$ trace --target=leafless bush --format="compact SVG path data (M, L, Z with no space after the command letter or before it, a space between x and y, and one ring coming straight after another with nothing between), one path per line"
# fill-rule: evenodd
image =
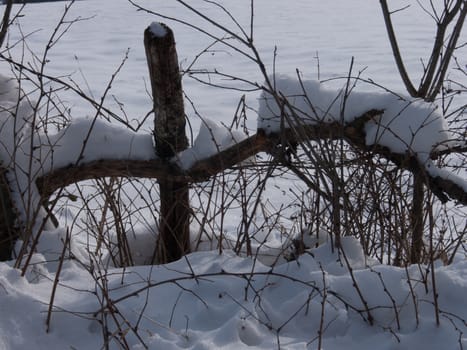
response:
M373 271L377 283L388 296L389 305L372 305L360 287L340 242L346 235L358 238L366 255L382 263L405 267L417 318L417 288L431 278L433 303L439 323L440 311L437 306L435 278L427 270L433 271L434 261L440 259L447 264L453 261L456 254L465 254L467 226L457 218L465 218L465 206L442 202L429 186L422 185L421 214L414 214L414 198L418 174L400 166L383 155L359 148L344 138L344 125L335 131L339 137L305 138L300 132L306 128L292 112L283 114L297 125L291 136L281 135L274 146L241 163L217 173L204 181L193 181L190 186L192 250L215 249L221 252L229 248L239 255L251 256L274 268L266 272L254 272L255 277L265 277L255 285L250 274L221 271L186 275L155 283L148 280L145 286L114 300L110 296L114 289L108 285L110 267L124 267L153 263L156 252L155 244L160 217L158 188L154 180L120 176L102 177L64 187L37 200L34 195L24 196L30 202L22 204L26 211L25 217L19 219L22 245L18 252L16 266L26 271L44 232L51 229L50 222L66 227L62 251L56 252L57 276L56 289L62 261L71 258L79 262L96 282L95 294L101 306L93 315L85 314L79 316L98 319L102 329L105 349L113 342L128 349L127 337L134 337L144 345L138 326L144 317L144 309L136 317L127 315L119 309L119 303L135 294L155 289L164 284L176 284L181 291L195 294L196 286L182 287L181 281L226 276L247 281L246 291L261 315L256 321L275 332L280 346L279 335L298 314L312 305L321 312L320 322L314 330L319 349L322 345L322 335L333 321L325 322L328 308L341 303L369 324L387 327L378 322L378 312L390 309L396 319L395 328L399 328L399 310L403 302L394 298L378 271ZM47 59L47 49L43 57L36 59L34 69L4 50L0 58L9 63L23 91L22 99L30 104L33 116L29 122L29 151L33 154L32 133L61 130L68 124L71 116L60 96L63 90L70 89L91 104L96 119L114 119L130 129L126 114L109 110L103 105L114 76L100 100L94 100L66 78L51 77L43 74ZM262 89L280 103L287 105L289 101L275 88L273 72L268 72L253 40L254 13L252 9L250 28L241 28L225 7L211 1L205 2L226 12L237 26L234 31L181 1L176 2L222 32L220 36L206 29L152 12L160 18L170 19L189 26L213 39L213 45L225 46L255 63L265 82L251 81L219 71L199 71L194 63L209 50L199 52L183 74L203 83L217 85L217 79L229 78L234 84L226 87L243 92ZM327 285L325 273L321 267L322 281L304 282L274 270L283 261L296 259L327 240L332 244L343 266L347 267L358 297L357 302L344 300ZM444 79L444 73L429 93L429 100L441 90L443 111L459 141L459 153L446 152L438 158L439 165L448 167L458 173L466 170L465 135L465 105L451 110L455 100L465 97L466 89L462 83ZM268 312L263 310L262 299L268 292L269 279L286 279L298 284L308 292L308 296L285 324L274 324L268 320ZM254 109L241 97L232 129L245 124L244 118ZM351 65L348 76L342 77L342 85L350 95L353 86L363 80L353 74ZM68 30L62 17L48 44L49 49ZM35 175L32 160L29 169L23 169L29 180L28 192L35 191ZM417 274L406 267L411 263L422 263L430 267ZM420 243L414 233L414 216L424 235ZM454 68L466 74L463 62L458 59ZM228 226L230 216L236 216L237 227ZM47 324L52 319L53 299L52 293ZM272 192L281 199L275 202L268 196ZM426 76L434 76L436 72L427 67ZM271 247L270 241L282 243ZM239 295L230 297L236 301L240 299ZM447 67L443 60L441 71ZM145 248L137 246L139 240Z

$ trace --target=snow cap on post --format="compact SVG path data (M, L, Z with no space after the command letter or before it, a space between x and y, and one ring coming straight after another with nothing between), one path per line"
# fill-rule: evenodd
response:
M168 29L166 25L162 23L158 22L152 22L149 27L149 31L150 31L153 37L159 37L161 38L167 35L168 31Z
M157 155L162 158L171 158L177 153L188 147L188 140L185 133L185 116L183 95L181 78L173 31L167 25L153 22L144 32L144 43L151 82L152 91L155 116L154 121L154 135ZM160 34L165 30L165 36L156 36L155 32Z
M188 141L185 131L185 122L184 101L181 78L174 37L172 30L166 25L153 23L144 31L144 42L152 89L154 112L154 138L157 156L168 161L171 158L188 147ZM168 263L179 259L190 251L190 239L189 224L191 211L189 200L189 185L185 182L178 182L171 179L164 180L160 179L159 184L160 207L159 214L159 234L155 250L154 262L161 263Z

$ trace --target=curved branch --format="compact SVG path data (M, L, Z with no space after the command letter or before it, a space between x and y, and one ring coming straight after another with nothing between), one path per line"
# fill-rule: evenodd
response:
M463 153L467 153L467 143L465 144L461 144L453 146L451 146L437 150L431 153L430 157L433 161L444 155L454 154L455 153L459 154Z
M451 11L445 6L442 16L437 22L437 29L432 50L427 69L426 70L419 89L419 95L422 97L427 97L432 94L428 94L430 85L437 85L438 79L434 79L435 71L437 76L443 70L441 67L437 70L439 58L443 57L443 61L449 63L452 52L447 51L444 55L441 55L444 44L447 29L449 24L453 20L460 8L462 0L459 0ZM450 44L454 42L454 46L457 41L458 35L456 35L458 24L457 24L450 41ZM444 74L441 74L440 79L442 82L444 79ZM460 29L462 27L461 23ZM443 66L442 62L441 66Z
M49 196L58 189L80 181L104 177L126 177L149 178L161 180L167 179L193 183L206 181L212 176L246 160L260 152L273 153L278 145L285 142L292 144L299 143L309 140L330 139L338 139L343 138L354 147L374 155L378 155L392 162L402 169L424 174L423 178L426 185L431 188L441 201L447 201L449 197L458 201L462 204L467 205L467 192L461 185L450 179L427 173L424 164L420 163L415 154L397 153L382 145L366 145L364 128L366 122L381 114L382 110L370 110L343 127L337 122L300 126L300 132L292 128L283 130L279 133L267 134L261 129L254 135L212 156L197 161L189 169L185 170L178 166L175 161L167 161L157 158L147 161L129 159L125 160L100 160L74 166L70 166L54 170L38 178L36 182L41 195L45 197Z
M449 179L438 176L428 176L427 181L428 179L428 185L435 195L440 199L440 193L445 193L451 198L456 200L463 205L467 205L467 192L465 188L459 184Z
M0 35L0 48L3 44L10 24L10 17L13 4L13 0L7 0L6 5L3 17L1 24Z
M413 97L418 97L418 93L411 81L409 77L402 58L396 36L394 30L391 18L391 14L388 7L386 0L380 0L381 8L382 6L383 15L389 39L393 52L400 75L409 93Z
M463 5L456 23L453 29L447 46L444 53L439 69L438 68L435 78L431 82L431 86L427 95L427 101L434 101L439 92L440 91L446 75L447 70L451 61L452 56L456 47L458 39L462 31L463 26L467 15L467 4L464 0ZM454 15L459 11L459 8L456 7L458 9L453 9ZM459 7L461 2L463 2L459 0Z
M43 197L47 197L60 188L82 181L106 177L127 177L156 179L173 178L178 176L185 180L187 179L180 170L171 164L158 159L147 161L129 159L123 160L115 160L103 159L101 160L88 162L56 169L49 172L38 178L36 182L39 191Z

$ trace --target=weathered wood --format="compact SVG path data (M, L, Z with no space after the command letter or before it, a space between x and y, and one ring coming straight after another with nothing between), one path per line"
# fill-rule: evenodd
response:
M171 179L178 182L200 182L208 180L211 176L230 168L260 152L266 152L273 153L276 146L281 142L299 143L309 140L335 139L343 136L352 146L366 152L383 157L391 161L401 168L412 172L419 171L424 171L424 166L413 156L396 153L383 146L376 145L366 146L365 141L364 123L360 120L369 120L371 115L376 115L381 112L376 110L367 112L345 126L343 135L334 131L341 126L336 123L322 123L314 125L301 126L299 133L291 129L285 129L279 134L266 134L261 130L256 134L214 155L196 162L188 170L183 170L174 164L158 159L148 161L130 160L102 160L54 170L38 179L37 183L42 195L46 197L61 187L87 179L109 176L114 176L165 179ZM426 185L443 201L447 200L446 195L467 206L467 192L459 185L447 178L443 178L425 173L423 177Z
M155 115L154 122L154 137L157 156L167 160L188 147L188 142L185 131L185 118L182 86L174 37L171 29L164 24L154 23L144 31L144 41L151 82ZM169 178L159 179L160 202L159 234L156 246L154 263L165 263L177 260L189 252L189 221L190 217L189 194L189 184L185 182L180 182Z
M6 169L0 166L0 261L5 261L11 259L14 245L19 236L19 232L15 226L15 214L12 203L10 190L6 174Z
M414 172L412 204L410 215L412 234L411 250L410 255L410 263L414 264L421 263L422 252L424 245L423 239L424 229L424 186L423 175L419 172Z
M56 190L81 181L109 177L143 178L154 179L158 179L171 178L178 181L187 181L188 177L175 165L161 159L156 158L152 160L144 160L122 159L118 160L106 159L88 162L77 165L71 165L61 168L56 169L40 177L36 180L36 184L42 197L48 197L53 194Z
M185 119L183 95L181 77L179 70L178 61L173 32L170 28L163 24L153 24L152 26L159 26L159 33L154 33L149 26L144 33L144 41L151 82L155 117L154 122L154 136L157 155L162 158L171 158L178 152L182 151L188 147L188 142L185 131L185 127L186 123ZM160 36L163 31L165 31L165 35Z

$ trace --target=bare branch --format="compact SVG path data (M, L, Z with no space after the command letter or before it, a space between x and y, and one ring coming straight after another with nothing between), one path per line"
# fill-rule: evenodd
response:
M13 0L7 0L5 9L3 17L1 24L0 35L0 48L3 44L10 24L10 18L13 2Z
M284 129L280 133L268 134L261 130L256 134L212 156L198 161L185 171L174 163L168 163L156 158L150 161L126 160L102 160L80 165L57 169L40 177L37 182L40 191L45 198L58 189L73 183L89 179L112 176L169 179L190 182L203 182L218 173L230 168L260 152L274 153L278 145L285 142L290 144L304 142L308 140L333 139L344 139L356 148L374 155L379 155L391 161L400 168L415 172L423 173L424 183L434 191L441 200L446 201L447 197L443 193L463 204L467 204L467 192L451 180L430 176L415 155L395 153L386 147L378 145L365 145L365 123L383 112L380 110L370 110L357 118L352 122L343 126L338 122L299 126L301 132L297 133L295 129Z
M386 27L390 42L394 55L399 72L404 83L409 93L412 97L418 97L417 91L411 81L406 70L399 48L397 40L392 23L391 14L389 10L388 5L386 0L380 0Z
M427 101L433 101L438 94L441 88L445 78L447 70L453 54L456 48L457 42L460 36L465 20L467 13L467 6L465 1L463 1L463 5L460 11L458 19L453 30L447 46L442 59L440 66L434 79L432 79L430 88L428 91Z

